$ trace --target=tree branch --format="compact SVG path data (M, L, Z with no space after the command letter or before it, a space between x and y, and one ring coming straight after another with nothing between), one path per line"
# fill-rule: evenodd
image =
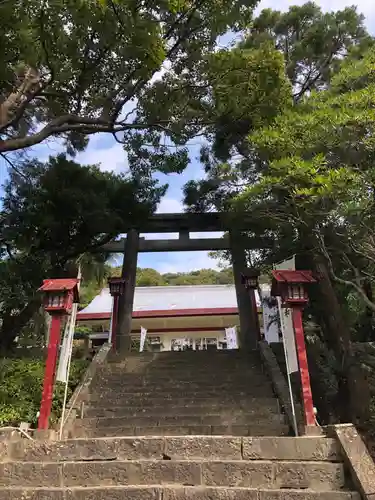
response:
M10 161L4 153L0 152L0 156L4 159L13 170L26 181L28 181L27 177Z
M362 299L368 308L369 307L372 311L375 311L375 304L371 301L370 301L362 287L356 283L350 280L344 279L337 276L334 270L333 263L325 244L323 236L317 233L317 237L320 244L320 248L328 264L328 268L331 275L334 281L336 282L354 289L359 295Z

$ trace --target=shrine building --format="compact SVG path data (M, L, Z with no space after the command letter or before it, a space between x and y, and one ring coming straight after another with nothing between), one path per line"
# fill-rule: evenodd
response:
M170 286L136 287L135 290L131 329L132 343L132 348L138 351L141 327L147 329L147 349L152 351L223 349L227 348L225 333L226 328L235 326L239 328L240 321L237 303L236 290L234 285L194 285L190 286ZM93 346L98 346L108 340L111 318L112 298L107 287L91 301L89 305L77 314L77 326L85 326L91 329L90 339ZM260 325L262 325L260 302L259 296L256 291L256 299Z

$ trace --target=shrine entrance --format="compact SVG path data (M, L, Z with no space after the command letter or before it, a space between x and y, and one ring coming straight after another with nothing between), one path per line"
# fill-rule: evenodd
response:
M184 351L189 350L198 351L211 350L226 349L226 342L220 342L217 337L205 338L207 337L194 339L195 338L184 337L186 338L176 338L172 339L171 344L171 351Z
M112 241L99 249L111 253L123 253L122 277L125 281L124 293L119 297L116 318L116 349L125 353L131 349L131 332L138 252L210 251L225 250L231 253L234 278L240 324L240 348L256 349L259 339L259 326L255 302L254 290L247 291L240 277L247 267L245 249L259 249L259 240L243 234L251 229L252 218L249 213L242 216L239 222L237 214L235 225L232 214L220 213L180 213L176 214L157 214L150 217L139 227L130 226L123 228L127 235L124 239ZM225 349L225 339L202 338L198 340L187 337L187 341L176 338L172 350L198 350ZM178 233L179 239L147 240L139 235L148 233ZM221 238L207 238L193 239L189 237L191 232L222 232L226 235ZM263 242L263 247L272 246L272 241L266 238Z

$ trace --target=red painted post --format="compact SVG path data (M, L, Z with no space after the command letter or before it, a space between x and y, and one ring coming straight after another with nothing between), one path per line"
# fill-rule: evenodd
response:
M49 341L47 356L44 379L42 398L38 423L38 429L41 430L48 429L49 418L50 416L53 396L55 372L60 341L61 314L53 314L51 323Z
M113 298L113 303L112 320L112 324L111 341L113 350L116 350L116 336L117 332L118 316L118 311L119 297L120 296L116 295Z
M310 380L307 357L302 318L302 307L294 306L292 308L292 316L297 352L303 398L305 425L308 426L316 426L313 402Z

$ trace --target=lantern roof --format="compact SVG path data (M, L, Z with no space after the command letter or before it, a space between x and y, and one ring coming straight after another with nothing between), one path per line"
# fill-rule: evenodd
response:
M279 283L316 283L316 279L312 275L312 271L304 270L306 271L294 270L273 270L272 273L274 279Z
M78 287L79 280L74 278L61 278L59 279L47 279L43 280L43 284L38 291L49 292L68 291L72 290L74 294L74 302L79 302L79 298Z
M120 277L112 277L108 278L108 283L119 283L126 282L126 280L124 278Z
M250 277L248 278L255 277L259 277L260 275L260 270L257 268L245 268L242 272L241 274L245 277Z

